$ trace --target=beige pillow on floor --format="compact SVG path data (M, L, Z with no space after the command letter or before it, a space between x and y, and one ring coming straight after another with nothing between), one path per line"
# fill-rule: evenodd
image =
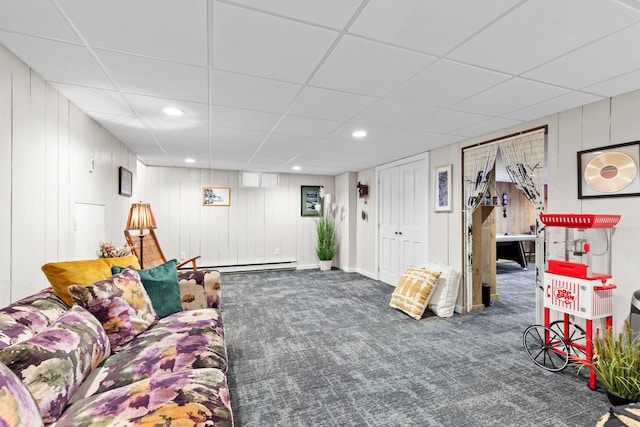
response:
M441 273L417 268L409 267L404 273L394 291L389 305L404 312L416 320L420 320L432 296L439 277Z

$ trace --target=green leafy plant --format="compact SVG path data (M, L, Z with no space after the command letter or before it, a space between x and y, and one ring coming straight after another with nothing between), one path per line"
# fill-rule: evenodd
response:
M598 379L609 392L623 398L635 401L640 397L640 340L634 337L629 321L625 321L624 331L616 335L613 334L612 328L607 328L603 336L597 335L594 340L594 347L595 355L592 361L579 361L578 363L586 367L593 369Z
M332 216L322 213L316 223L317 237L317 242L316 253L320 261L327 261L332 260L335 254L337 246L335 233L336 229L334 220Z

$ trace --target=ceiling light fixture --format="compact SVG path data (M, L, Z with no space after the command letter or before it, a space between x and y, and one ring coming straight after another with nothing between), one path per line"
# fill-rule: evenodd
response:
M366 136L367 134L367 132L363 130L357 130L353 132L352 135L355 138L362 138Z
M297 166L293 166L292 169L297 171L301 170L301 167L296 165Z
M172 116L181 116L185 114L185 111L182 110L178 108L172 107L164 107L162 111L166 114Z
M191 158L186 158L185 161L187 163L195 163L195 159Z

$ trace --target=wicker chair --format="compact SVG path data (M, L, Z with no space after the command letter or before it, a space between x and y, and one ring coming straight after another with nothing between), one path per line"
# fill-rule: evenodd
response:
M143 257L144 265L141 264L141 268L149 268L160 265L166 262L167 260L160 246L156 235L153 229L150 229L148 234L145 234L142 240L143 250ZM130 231L132 230L124 230L124 234L128 245L132 248L132 252L141 260L140 249L140 235L134 230L135 234ZM188 264L191 264L194 271L197 270L196 260L200 258L200 256L196 256L178 264L177 267L179 269Z

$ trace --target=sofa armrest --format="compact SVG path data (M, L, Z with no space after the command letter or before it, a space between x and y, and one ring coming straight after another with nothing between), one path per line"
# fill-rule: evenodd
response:
M216 270L200 270L196 271L178 271L178 277L182 307L185 310L207 308L221 308L221 284L220 273Z

